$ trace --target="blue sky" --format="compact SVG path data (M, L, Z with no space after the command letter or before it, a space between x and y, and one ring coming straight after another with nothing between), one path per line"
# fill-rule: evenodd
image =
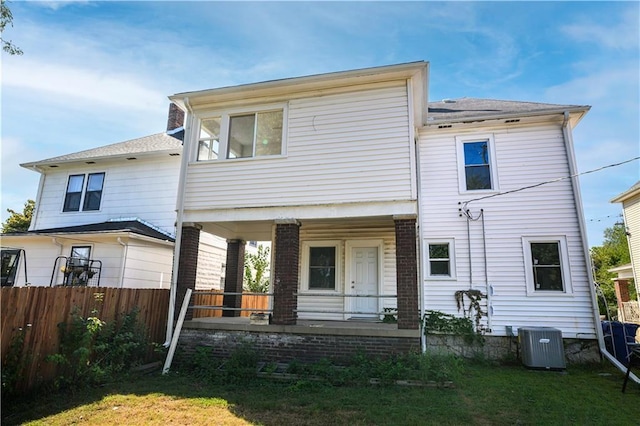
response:
M19 167L20 163L34 161L164 131L168 106L167 96L174 93L313 74L423 60L430 61L429 101L464 96L593 106L573 133L579 172L640 156L640 2L172 2L154 1L118 2L60 1L56 2L10 1L15 24L3 34L25 51L23 56L2 55L2 146L2 220L7 218L6 208L20 210L26 199L36 197L39 174ZM608 201L640 180L640 162L635 162L584 176L580 179L590 245L601 244L603 229L616 223L622 207Z

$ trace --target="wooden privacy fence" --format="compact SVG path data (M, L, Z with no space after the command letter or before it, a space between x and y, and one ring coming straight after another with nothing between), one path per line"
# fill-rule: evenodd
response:
M139 321L145 325L151 342L164 343L169 299L169 289L132 289L85 287L3 287L0 294L1 310L1 349L3 368L6 356L14 338L22 329L25 333L21 359L25 366L18 389L24 391L40 383L49 381L55 377L56 367L53 363L44 361L47 356L58 352L59 344L58 322L69 322L72 311L76 306L81 317L95 316L108 323L117 321L137 307Z
M249 317L254 312L268 311L269 307L269 294L245 293L242 296L242 301L241 308L246 310L240 311L240 316L245 317ZM190 305L194 306L223 307L223 292L208 291L204 292L194 291ZM193 318L222 317L222 309L208 309L194 309Z

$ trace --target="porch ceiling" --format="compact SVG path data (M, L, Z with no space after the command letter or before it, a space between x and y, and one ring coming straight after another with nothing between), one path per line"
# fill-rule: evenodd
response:
M273 228L278 221L273 220L266 220L262 221L239 221L197 222L203 227L203 231L213 234L226 239L238 239L246 241L271 241L273 233ZM386 216L375 216L352 218L304 219L297 219L303 226L308 225L325 225L328 227L339 224L351 224L355 225L359 224L375 222L381 223L388 222L392 227L394 216L388 215Z

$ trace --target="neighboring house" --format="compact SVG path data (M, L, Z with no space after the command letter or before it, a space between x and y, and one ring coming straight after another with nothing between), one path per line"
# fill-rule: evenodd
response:
M228 240L226 292L241 290L240 269L245 240L272 241L272 325L295 325L298 320L376 320L393 309L399 330L418 330L420 316L430 309L461 316L456 300L463 296L467 308L474 289L482 294L480 325L488 336L509 336L524 326L548 326L560 329L564 338L596 339L597 310L590 273L578 181L567 177L576 172L571 131L590 107L464 98L427 103L428 63L411 63L272 81L177 94L169 98L187 112L179 205L180 267L176 281L178 302L191 283L186 279L195 266L188 257L197 248L201 229Z
M640 308L638 300L632 301L629 296L629 286L633 280L634 285L635 283L636 294L640 295L640 180L626 191L612 199L611 202L618 203L622 203L624 223L626 228L631 260L631 264L622 265L609 271L617 273L616 286L616 295L618 300L618 304L621 308L620 315L622 321L631 321L640 323Z
M179 127L182 114L174 107L170 112L170 131L22 165L41 174L32 221L28 232L2 235L3 261L17 254L17 273L11 280L16 286L83 285L107 287L146 288L169 288L172 277L172 267L175 238L176 206L183 130ZM199 255L202 259L198 273L198 288L219 288L225 256L224 240L205 234L200 245Z

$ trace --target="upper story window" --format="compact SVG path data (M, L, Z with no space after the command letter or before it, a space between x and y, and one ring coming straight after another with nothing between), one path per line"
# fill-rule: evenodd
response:
M101 199L104 181L105 173L92 173L87 175L83 174L71 175L69 178L64 202L63 211L65 212L80 211L82 205L82 211L92 211L100 209Z
M247 111L231 112L201 119L197 160L202 161L222 159L250 158L266 156L281 155L283 150L285 111L284 107L257 111Z
M483 190L497 190L497 177L493 147L493 136L485 136L475 137L457 137L459 177L459 186L460 192Z
M207 119L201 121L198 152L198 161L209 160L214 160L218 158L219 150L219 145L221 122L221 117L215 117Z

